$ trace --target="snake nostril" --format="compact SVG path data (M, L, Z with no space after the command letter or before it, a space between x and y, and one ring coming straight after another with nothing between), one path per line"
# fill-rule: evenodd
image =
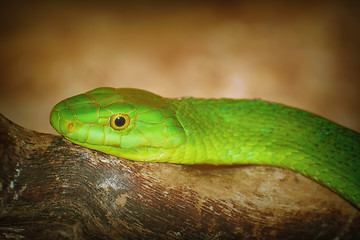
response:
M68 133L70 133L74 131L75 127L75 126L74 122L70 122L66 125L66 129Z

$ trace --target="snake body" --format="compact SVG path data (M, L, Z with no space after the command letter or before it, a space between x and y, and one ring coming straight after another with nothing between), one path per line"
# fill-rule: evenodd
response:
M360 134L314 114L280 104L259 100L181 98L177 99L165 98L147 91L136 89L97 88L91 91L69 98L58 103L53 109L50 116L51 125L67 139L77 144L113 155L136 161L161 162L180 164L206 164L219 165L248 164L267 165L287 168L300 173L326 186L360 208Z

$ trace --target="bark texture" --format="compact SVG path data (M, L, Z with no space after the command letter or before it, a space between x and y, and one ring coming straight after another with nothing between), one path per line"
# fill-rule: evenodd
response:
M360 239L360 211L334 193L299 174L283 169L261 166L245 166L223 167L199 166L193 167L168 164L155 164L135 162L119 158L74 145L60 136L40 133L25 129L13 123L0 114L0 239Z

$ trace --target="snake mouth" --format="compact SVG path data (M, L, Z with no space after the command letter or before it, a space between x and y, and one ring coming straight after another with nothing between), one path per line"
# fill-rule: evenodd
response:
M68 140L78 145L91 149L118 157L125 159L136 161L147 162L168 162L168 159L171 154L166 154L166 150L165 152L164 149L152 147L141 147L123 148L120 146L111 146L96 144L89 144L85 142L81 142L74 140L69 139L66 137L64 137Z
M60 122L59 111L55 110L55 107L54 107L51 112L50 115L50 123L53 128L59 133L62 134L62 132L60 130Z

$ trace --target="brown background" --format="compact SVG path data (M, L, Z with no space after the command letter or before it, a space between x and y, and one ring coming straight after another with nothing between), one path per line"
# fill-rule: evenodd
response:
M238 1L187 2L177 3L169 1L138 1L126 4L109 1L48 2L33 1L26 3L0 4L0 112L17 123L28 128L44 132L54 132L47 119L52 106L64 98L101 86L143 88L168 97L188 96L209 97L259 98L288 104L314 112L360 132L360 13L360 7L352 2L290 3L283 1L264 2Z

